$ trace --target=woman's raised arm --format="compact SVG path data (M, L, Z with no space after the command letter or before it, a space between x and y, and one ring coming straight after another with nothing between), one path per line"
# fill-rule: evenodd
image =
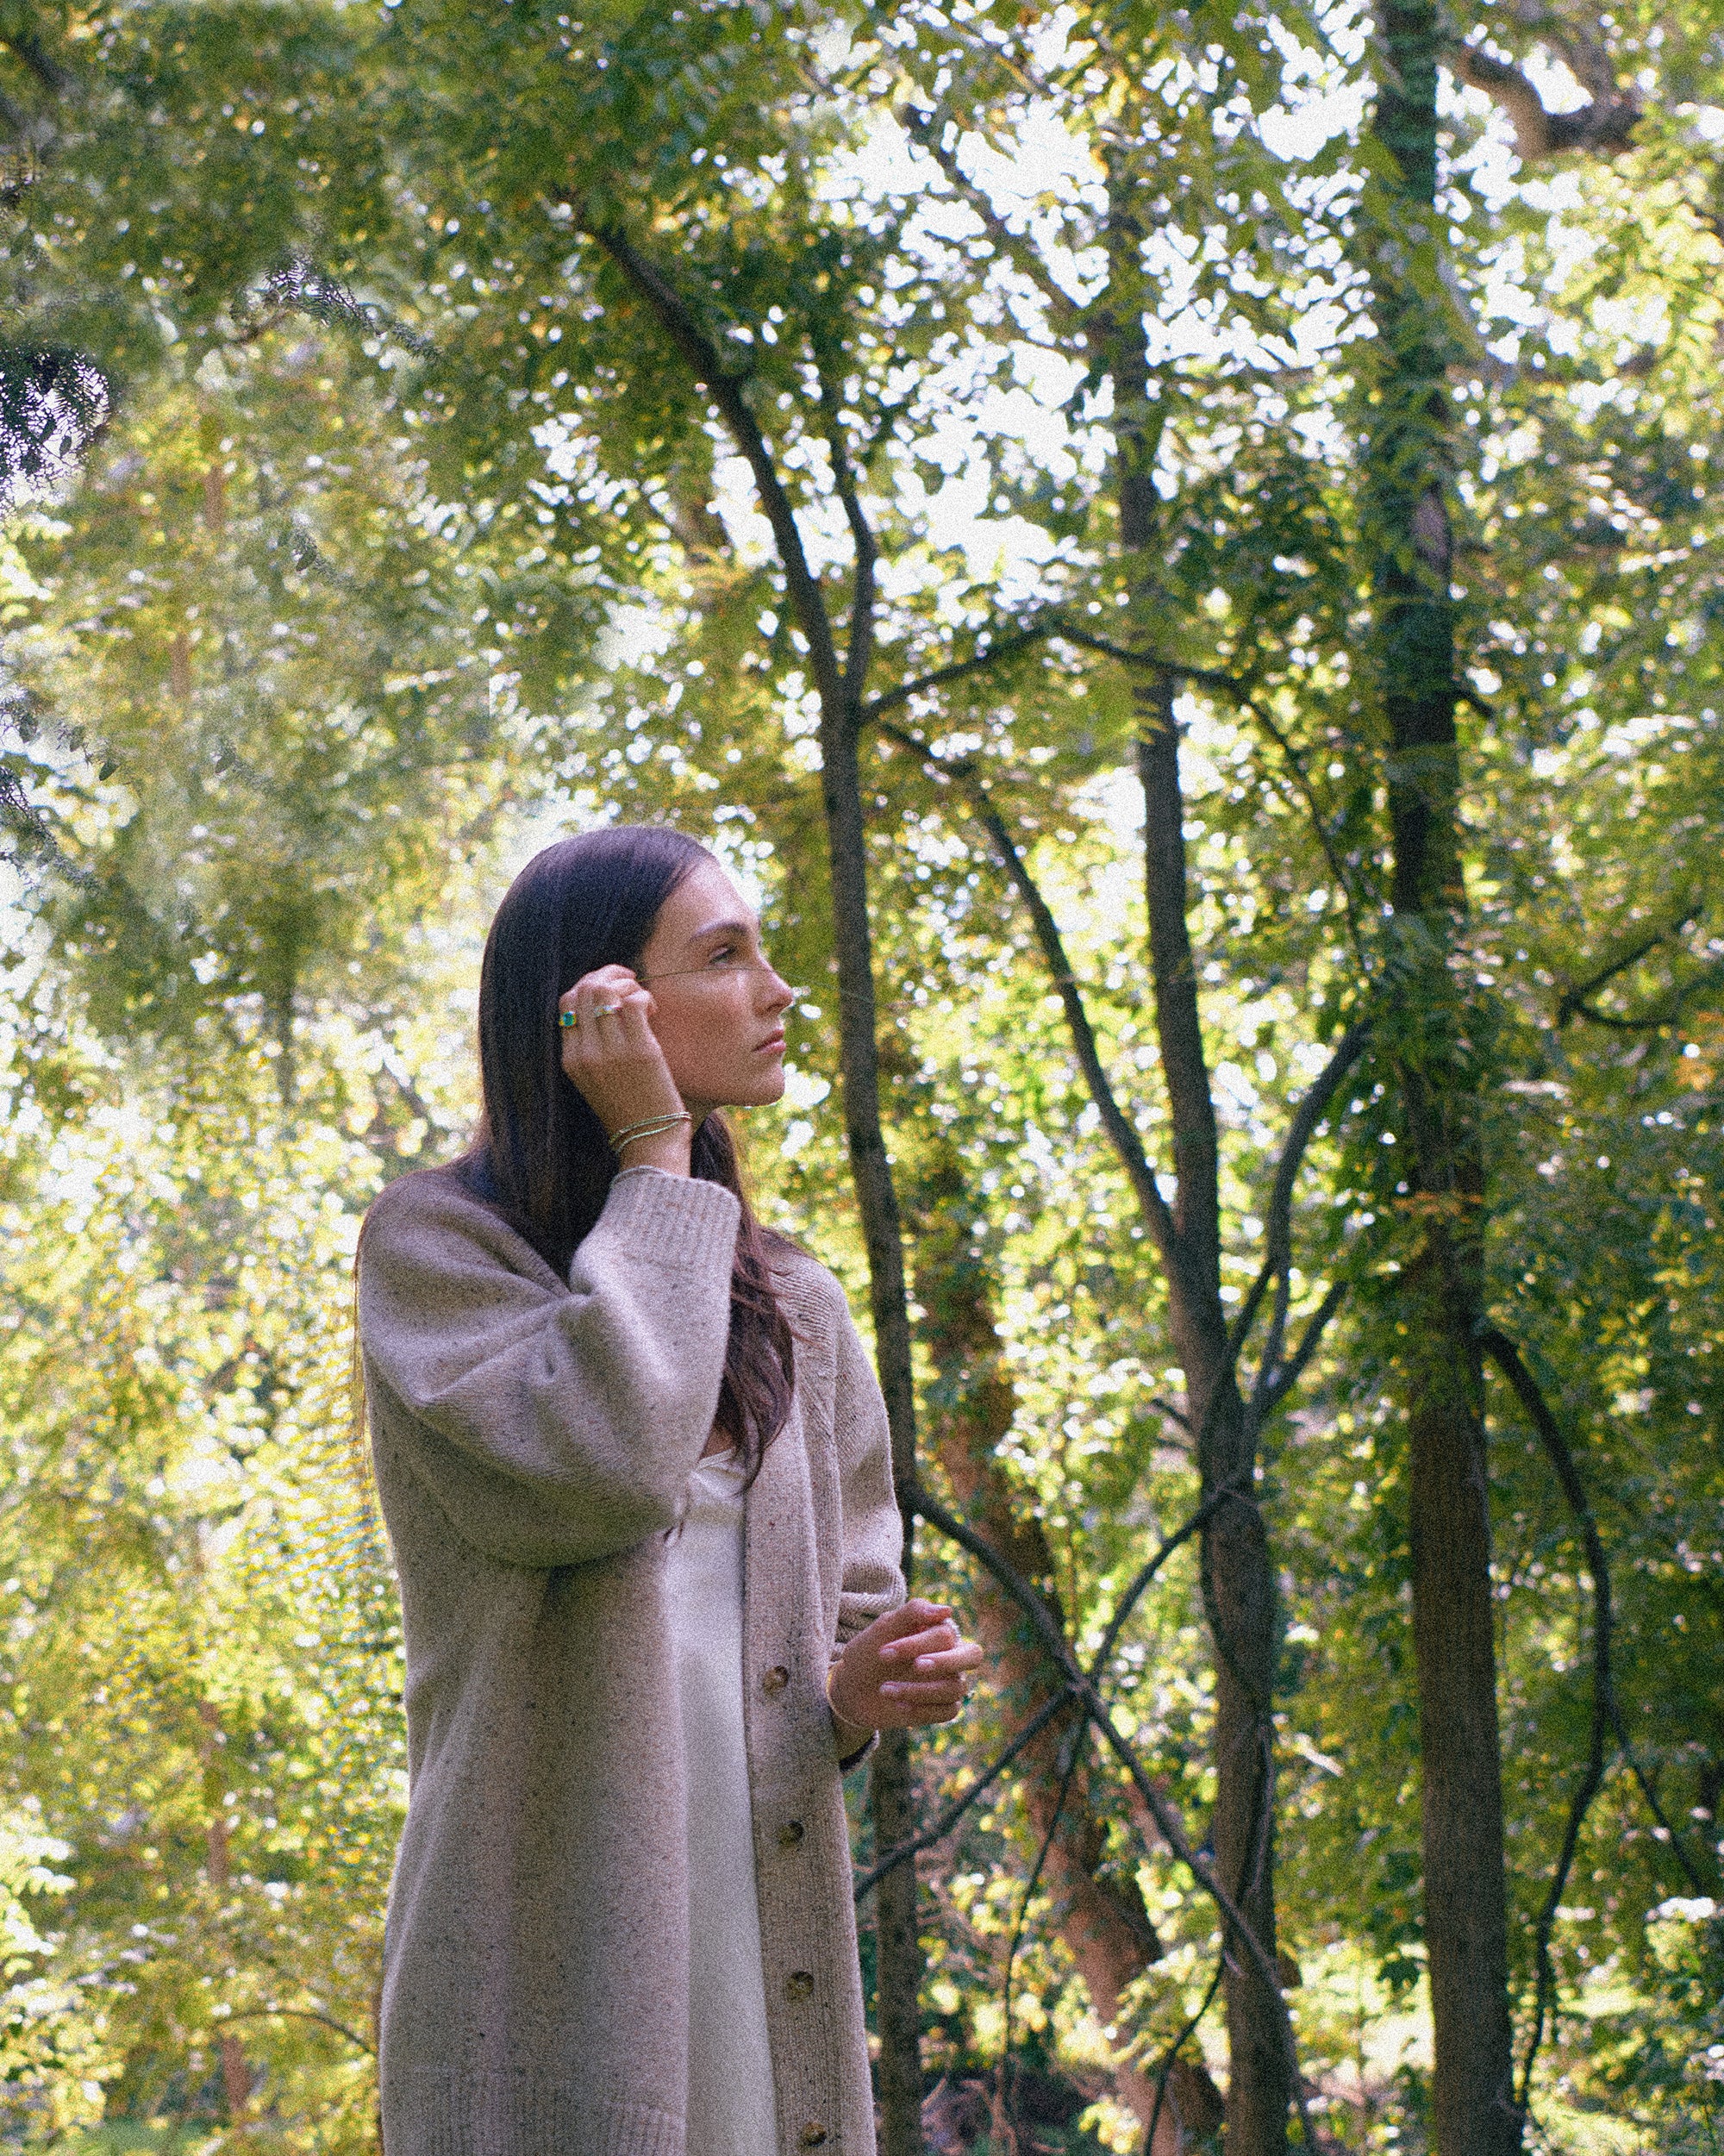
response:
M598 1222L576 1252L566 1285L452 1174L434 1172L391 1186L374 1205L360 1246L359 1322L379 1469L388 1451L438 1500L454 1529L491 1558L542 1567L581 1562L628 1547L676 1522L714 1420L725 1358L739 1201L714 1183L648 1171L618 1178Z

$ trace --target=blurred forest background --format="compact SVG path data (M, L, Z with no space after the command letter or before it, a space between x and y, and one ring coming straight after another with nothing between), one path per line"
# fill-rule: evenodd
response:
M878 1340L918 1570L988 1643L992 1683L959 1728L887 1747L852 1793L886 2156L928 2149L1717 2152L1724 2128L1724 1923L1721 1923L1724 1136L1724 13L1710 0L1231 3L946 0L589 7L560 0L0 0L0 2147L82 2151L375 2151L374 2003L387 1873L405 1799L394 1597L350 1444L351 1253L375 1190L465 1137L478 940L511 869L559 831L607 817L668 817L715 844L761 902L776 962L798 986L788 1103L744 1119L762 1209L841 1270Z

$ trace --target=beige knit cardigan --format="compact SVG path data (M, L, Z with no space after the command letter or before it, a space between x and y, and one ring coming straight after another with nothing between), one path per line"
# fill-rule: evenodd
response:
M388 1909L382 2009L382 2100L387 2156L703 2156L685 2123L688 1962L683 1744L665 1595L666 1541L714 1422L726 1342L738 1201L717 1184L645 1170L621 1176L565 1281L448 1170L395 1182L372 1207L360 1247L360 1325L375 1469L401 1581L411 1792ZM785 1258L778 1286L796 1334L794 1404L745 1505L744 1712L780 2156L872 2156L874 2134L840 1774L823 1683L833 1654L904 1595L883 1403L837 1282L811 1259Z

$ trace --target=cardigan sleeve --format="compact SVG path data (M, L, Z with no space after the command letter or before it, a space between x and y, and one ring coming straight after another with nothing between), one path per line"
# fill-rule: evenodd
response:
M377 1426L464 1536L487 1555L507 1563L547 1567L588 1561L633 1546L679 1517L690 1475L707 1442L715 1412L728 1334L731 1272L740 1207L734 1194L709 1181L659 1174L629 1174L614 1183L602 1217L575 1253L566 1286L496 1215L434 1172L394 1185L375 1204L360 1244L359 1331Z
M843 1563L834 1654L870 1623L905 1600L906 1588L902 1569L903 1524L894 1490L886 1408L873 1367L860 1340L842 1292L834 1281L835 1345L834 1434L838 1462L844 1528Z

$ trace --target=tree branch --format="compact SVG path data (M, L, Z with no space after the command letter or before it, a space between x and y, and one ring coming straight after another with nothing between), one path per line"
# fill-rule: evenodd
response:
M1120 1109L1102 1066L1081 993L1053 917L970 759L941 759L928 743L909 728L883 722L881 730L916 754L928 769L963 785L1014 886L1023 899L1063 1007L1086 1084L1145 1213L1159 1253L1170 1266L1179 1260L1177 1231L1136 1131ZM1266 1226L1270 1248L1228 1334L1218 1400L1271 1278L1278 1281L1277 1320L1252 1405L1260 1420L1272 1410L1303 1368L1340 1300L1334 1290L1309 1329L1284 1385L1274 1382L1290 1266L1290 1208L1293 1185L1306 1150L1340 1082L1359 1059L1375 1021L1363 1016L1350 1026L1296 1109L1277 1165ZM1199 1453L1212 1415L1207 1411L1196 1444ZM1274 1386L1272 1397L1263 1390L1265 1376Z
M1239 701L1248 693L1246 684L1222 671L1187 666L1148 648L1134 648L1119 644L1068 623L1058 632L1072 644L1127 665L1173 676L1209 688Z
M44 88L57 95L62 95L72 89L75 78L52 56L34 33L21 26L7 31L0 45L14 53Z
M1074 1697L1068 1686L1054 1693L1019 1731L1006 1748L928 1828L910 1840L899 1845L857 1879L853 1896L859 1903L885 1874L946 1837L998 1777L1062 1709L1074 1703Z
M1604 1700L1618 1740L1655 1821L1693 1892L1701 1894L1705 1884L1668 1822L1627 1736L1608 1663L1608 1569L1605 1553L1571 1451L1560 1426L1512 1340L1499 1328L1486 1326L1479 1335L1480 1348L1495 1360L1516 1392L1545 1448L1582 1533L1596 1595L1602 1581L1605 1611Z
M619 227L584 224L583 228L602 247L647 304L715 406L749 466L777 545L792 609L809 647L810 670L824 709L835 712L844 707L846 687L823 592L809 564L793 506L764 434L744 393L744 376L727 371L716 344L662 272L640 253ZM572 204L579 218L584 206Z
M1196 2011L1190 2016L1165 2053L1157 2079L1150 2120L1143 2147L1146 2153L1154 2150L1156 2133L1164 2108L1168 2084L1178 2055L1207 2015L1220 1989L1228 1961L1225 1946L1218 1959L1210 1983Z
M1571 1000L1565 1017L1580 1016L1593 1023L1609 1029L1627 1032L1654 1030L1669 1022L1674 1012L1657 1013L1634 1017L1624 1017L1602 1011L1576 997Z
M1252 691L1248 682L1223 671L1186 666L1153 650L1123 646L1062 620L1052 621L1046 633L1122 664L1186 681L1224 697L1252 715L1276 743L1292 772L1334 882L1346 908L1350 936L1362 965L1364 955L1351 882L1320 810L1302 757L1275 720Z
M1585 1815L1602 1783L1605 1772L1605 1732L1611 1717L1610 1652L1613 1615L1608 1562L1572 1455L1553 1414L1512 1341L1498 1328L1484 1327L1479 1332L1479 1347L1497 1365L1515 1392L1544 1445L1582 1534L1593 1584L1594 1609L1591 1707L1588 1759L1570 1803L1558 1859L1535 1928L1536 1990L1533 2020L1522 2062L1520 2106L1524 2114L1529 2097L1532 2074L1557 1984L1550 1949L1558 1910L1573 1860Z
M1714 983L1724 978L1724 963L1706 966L1689 979L1669 991L1662 999L1636 1016L1623 1016L1607 1013L1577 997L1572 999L1567 1016L1577 1015L1594 1023L1616 1031L1655 1031L1674 1023L1691 998Z
M1045 1654L1064 1678L1070 1695L1080 1700L1099 1727L1111 1721L1094 1684L1076 1662L1060 1628L1040 1592L979 1534L920 1486L909 1494L909 1508L977 1558L1028 1619ZM1191 1850L1183 1826L1171 1803L1143 1772L1133 1753L1127 1764L1137 1770L1154 1799L1149 1809L1165 1840L1209 1891L1219 1885L1208 1873L1206 1860ZM1117 1749L1124 1741L1115 1731L1109 1740Z
M1610 157L1627 149L1642 114L1639 102L1611 84L1608 95L1600 95L1597 84L1591 102L1577 111L1551 113L1522 70L1470 45L1457 44L1448 47L1446 56L1458 80L1486 94L1507 113L1514 128L1516 152L1526 164L1577 149Z
M1221 1239L1219 1129L1209 1066L1189 916L1190 891L1174 678L1160 671L1135 696L1134 765L1144 807L1142 858L1152 997L1163 1086L1169 1110L1175 1190L1172 1215L1177 1240L1171 1265L1176 1337L1181 1324L1177 1304L1183 1299L1188 1322L1207 1331L1211 1315L1219 1325ZM1186 1354L1188 1387L1196 1375Z
M872 720L921 695L974 673L1040 641L1057 639L1127 665L1155 670L1189 681L1241 702L1246 694L1244 685L1221 672L1184 666L1159 653L1120 646L1076 627L1060 609L1052 609L990 645L988 649L871 698L859 715L864 722ZM940 768L949 769L921 744L912 742Z
M814 343L816 378L834 479L852 535L854 555L847 648L843 677L845 701L853 715L859 714L863 691L872 659L878 547L863 505L843 431L837 388L829 368L830 355L821 341Z
M1012 2047L1012 1990L1015 1965L1032 1900L1059 1828L1082 1754L1086 1747L1090 1724L1086 1715L1070 1735L1068 1753L1049 1821L1030 1872L1025 1883L1006 1959L1002 1990L1003 2045L996 2083L996 2123L1003 2128L1007 2122ZM1011 2146L1003 2132L997 2135L1003 2148Z
M272 2007L259 2007L225 2011L216 2017L214 2025L218 2031L228 2023L250 2018L294 2018L308 2020L322 2024L340 2035L367 2056L376 2057L375 2047L355 2031L331 2015L318 2009Z
M979 220L998 252L1040 293L1058 326L1071 330L1081 323L1083 306L1053 278L1032 243L1025 237L1013 233L984 190L962 170L954 153L940 141L940 131L946 117L937 109L922 112L905 103L896 116L912 141L933 160L953 190Z
M906 1492L909 1507L980 1561L1025 1614L1044 1648L1123 1767L1169 1849L1215 1903L1230 1935L1242 1947L1277 2006L1292 2086L1308 2147L1320 2147L1305 2099L1296 2053L1296 2041L1276 1966L1207 1857L1192 1847L1175 1807L1159 1787L1119 1728L1093 1684L1073 1659L1061 1632L1038 1592L974 1530L919 1486Z
M1180 2053L1209 2010L1221 1984L1230 1960L1225 1939L1210 1983L1196 2011L1190 2015L1164 2053L1158 2076L1149 2124L1144 2140L1145 2156L1152 2156L1157 2130L1172 2070ZM1263 1801L1268 1787L1268 1771L1259 1784L1258 1800L1261 1816L1251 1839L1256 1846L1256 1862L1260 1864L1267 1847L1270 1822L1267 1805Z
M1234 1652L1234 1635L1228 1631L1215 1582L1213 1539L1206 1534L1199 1545L1199 1592L1217 1654L1241 1694L1250 1704L1254 1728L1259 1732L1271 1727L1272 1687L1259 1684ZM1213 1495L1240 1501L1258 1511L1254 1499L1246 1498L1234 1480L1218 1485ZM1217 1384L1211 1397L1219 1397L1223 1388Z
M1592 1703L1588 1759L1570 1803L1557 1864L1536 1924L1535 1940L1537 1984L1534 2018L1521 2068L1521 2106L1524 2109L1556 1983L1549 1949L1556 1918L1587 1811L1602 1784L1607 1765L1604 1733L1612 1728L1645 1793L1650 1795L1623 1728L1611 1667L1614 1616L1608 1558L1573 1455L1561 1426L1513 1340L1500 1328L1487 1324L1478 1329L1478 1345L1508 1381L1540 1440L1579 1530L1593 1584ZM1653 1802L1653 1810L1692 1890L1700 1893L1702 1882Z
M1177 1239L1172 1218L1136 1131L1120 1107L1102 1061L1079 985L1070 965L1058 924L984 783L969 759L944 760L911 730L886 722L881 730L916 753L929 769L957 779L969 796L973 813L987 832L1008 878L1026 905L1039 946L1063 1006L1071 1039L1092 1099L1129 1179L1159 1253L1170 1266L1178 1261Z
M1337 851L1301 754L1259 698L1241 691L1238 699L1269 734L1289 766L1330 874L1345 907L1349 936L1362 973L1369 972L1351 878Z
M1565 61L1595 102L1608 104L1620 94L1615 70L1603 41L1584 28L1585 12L1578 9L1571 16L1559 15L1554 8L1538 0L1516 0L1515 15L1521 26L1540 36Z
M1322 1334L1346 1297L1348 1284L1339 1280L1332 1284L1305 1326L1292 1357L1272 1373L1270 1383L1259 1399L1254 1396L1252 1407L1265 1421L1297 1384L1321 1339ZM1259 1373L1260 1385L1264 1373Z
M1325 1066L1302 1097L1295 1111L1277 1165L1265 1223L1265 1253L1262 1267L1243 1308L1235 1355L1269 1278L1277 1281L1277 1300L1253 1395L1253 1408L1260 1406L1278 1361L1288 1304L1291 1265L1291 1209L1294 1188L1304 1154L1339 1086L1358 1060L1371 1037L1374 1019L1363 1016L1346 1028Z
M1557 1006L1556 1022L1558 1030L1577 1014L1592 1019L1596 1022L1622 1026L1637 1022L1608 1017L1588 1008L1588 999L1663 943L1674 939L1696 919L1699 909L1690 904L1677 919L1638 938L1608 957L1589 975L1565 989Z
M1006 634L966 659L950 663L869 699L859 713L859 722L867 723L922 695L984 671L1051 635L1065 634L1056 616L1042 620ZM894 735L931 760L937 770L947 770L926 746L909 736Z
M1102 1061L1084 998L1066 953L1059 926L997 809L984 789L972 784L972 805L1031 918L1032 926L1065 1015L1069 1032L1094 1103L1127 1174L1160 1256L1171 1268L1181 1262L1179 1240L1171 1212L1165 1200L1137 1131L1120 1107Z
M1100 1682L1119 1635L1141 1597L1152 1583L1166 1560L1187 1540L1202 1531L1210 1519L1234 1494L1227 1490L1215 1490L1159 1547L1137 1573L1116 1604L1097 1652L1091 1660L1090 1673L1091 1683Z

